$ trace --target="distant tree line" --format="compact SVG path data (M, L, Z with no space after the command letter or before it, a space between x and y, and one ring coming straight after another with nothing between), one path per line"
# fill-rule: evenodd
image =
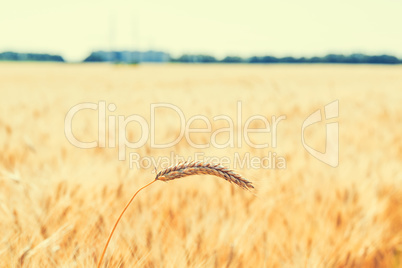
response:
M288 64L309 63L352 64L402 64L402 59L389 55L376 55L354 54L349 55L335 54L331 54L321 57L285 57L263 56L254 56L246 58L235 56L228 56L222 59L218 59L210 55L198 54L185 54L177 58L173 58L167 53L160 51L94 51L82 62L108 62L129 63L152 62L167 62L190 63L236 63L259 64L270 64L281 63ZM4 52L0 54L0 61L44 61L65 62L62 56L46 54L29 53Z
M0 61L48 61L61 62L65 62L65 61L62 56L56 55L45 54L31 53L26 53L6 52L2 52L4 53L0 53Z
M331 54L321 57L312 57L308 58L304 57L297 58L293 57L255 56L247 58L243 58L236 56L228 56L220 60L219 60L212 56L208 55L190 55L186 54L176 58L172 58L170 62L191 63L239 63L260 64L283 63L329 63L352 64L401 64L402 60L394 56L386 55L376 55L372 56L363 54L353 54L349 55L335 54Z

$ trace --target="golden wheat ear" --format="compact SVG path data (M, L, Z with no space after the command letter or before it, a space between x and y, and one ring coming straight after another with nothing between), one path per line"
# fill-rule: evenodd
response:
M172 166L161 171L157 174L155 180L167 181L193 175L211 175L223 178L224 179L231 183L233 183L244 189L250 189L254 188L251 182L242 177L241 175L219 164L208 163L199 161L192 161L188 162L180 163L174 166Z
M118 218L109 236L98 263L97 268L100 268L102 262L107 248L115 230L117 226L123 215L137 194L142 190L149 186L157 180L166 182L172 180L184 177L195 175L211 175L223 178L231 183L233 183L244 189L250 190L254 187L251 182L247 180L240 175L231 170L226 168L219 164L208 163L199 161L197 162L192 161L188 162L180 163L174 166L169 167L160 171L156 176L154 180L141 188L134 194L121 213Z

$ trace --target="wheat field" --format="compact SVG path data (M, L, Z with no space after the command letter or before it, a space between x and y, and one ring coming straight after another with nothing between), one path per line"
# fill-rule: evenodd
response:
M228 161L224 164L252 182L255 190L247 191L209 175L200 175L167 182L158 181L140 193L128 209L116 230L105 255L103 267L402 267L402 66L292 65L140 65L0 63L0 267L95 267L111 229L121 211L134 192L155 178L155 169L163 169L163 162L150 163L151 159L167 159L175 165L173 155L189 158L198 155ZM167 148L154 148L149 135L144 144L137 148L119 147L119 116L139 115L151 126L151 104L168 103L179 108L187 120L196 115L203 115L212 121L212 131L229 126L224 120L213 120L214 116L223 115L232 118L235 129L243 127L247 118L254 115L285 117L277 126L277 133L250 133L249 138L255 143L269 142L269 147L259 149L249 145L242 135L235 134L233 146L196 148L185 138ZM339 117L335 120L339 125L339 166L332 167L316 159L306 151L301 142L301 126L309 115L335 100L339 100ZM156 142L161 143L174 140L181 130L177 112L161 107L155 114L154 130ZM98 110L85 109L74 115L72 130L76 138L85 142L100 141L99 123L106 123L106 146L86 149L76 147L66 137L65 122L68 111L80 102L97 104ZM307 127L304 134L307 145L325 152L325 121ZM272 167L234 166L236 155L262 158L270 153L276 163ZM144 131L135 121L123 130L129 142L138 141ZM194 144L211 144L211 133L200 132L188 134ZM100 101L113 106L106 113L106 121L99 120ZM215 137L220 145L231 139L229 133L221 133ZM145 159L139 169L132 160L137 157ZM192 127L205 128L204 122L194 121ZM255 128L264 127L261 120L249 124ZM237 121L240 102L243 121ZM116 132L109 129L114 120ZM118 160L122 150L126 159ZM281 159L286 165L277 166Z

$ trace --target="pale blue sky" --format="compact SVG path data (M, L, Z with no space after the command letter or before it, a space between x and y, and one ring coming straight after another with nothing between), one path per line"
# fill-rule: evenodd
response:
M258 0L236 1L211 0L197 1L173 0L125 1L127 0L101 1L89 0L85 1L17 0L15 1L3 1L0 5L0 51L9 50L25 52L46 52L60 54L68 60L81 60L94 50L123 49L155 49L170 52L173 56L185 53L205 53L220 57L227 55L251 56L250 55L302 56L323 55L327 53L344 53L361 52L370 54L387 53L402 57L402 1L398 0L373 1L369 0L344 0L336 1L314 0L301 1L291 0L278 1Z

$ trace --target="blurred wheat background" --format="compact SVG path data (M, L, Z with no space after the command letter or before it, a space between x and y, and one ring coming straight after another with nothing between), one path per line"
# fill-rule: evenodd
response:
M107 113L112 116L139 114L149 121L150 103L171 103L179 107L187 118L199 114L212 118L223 113L235 119L237 102L241 100L244 119L257 113L266 117L285 115L286 119L278 127L277 148L253 149L243 142L242 147L194 149L184 139L172 148L164 149L151 148L149 141L139 149L127 150L143 156L168 156L171 152L184 156L192 156L199 151L208 156L231 157L236 153L262 157L270 151L286 158L286 169L261 169L243 168L235 170L254 183L257 191L249 193L210 176L190 177L166 183L158 182L141 192L122 219L107 251L104 262L109 267L402 267L402 66L291 65L151 65L123 66L104 64L89 65L24 63L0 63L0 267L94 267L116 218L133 193L140 187L154 179L153 167L146 169L129 168L129 161L118 161L118 148L79 149L70 144L64 135L64 120L69 109L80 102L103 102L116 104L116 111ZM333 168L310 156L301 144L301 127L304 120L313 112L334 100L339 100L339 167ZM83 141L93 141L98 139L97 111L84 110L74 118L73 133ZM175 113L161 112L157 114L156 134L158 141L172 140L180 130ZM306 140L312 147L324 150L325 123L306 129ZM127 137L134 142L142 129L134 124L127 127ZM210 133L191 134L195 143L209 143ZM252 138L260 142L271 137L257 134ZM214 122L213 129L228 127L223 122ZM223 133L220 138L223 142L228 139Z

